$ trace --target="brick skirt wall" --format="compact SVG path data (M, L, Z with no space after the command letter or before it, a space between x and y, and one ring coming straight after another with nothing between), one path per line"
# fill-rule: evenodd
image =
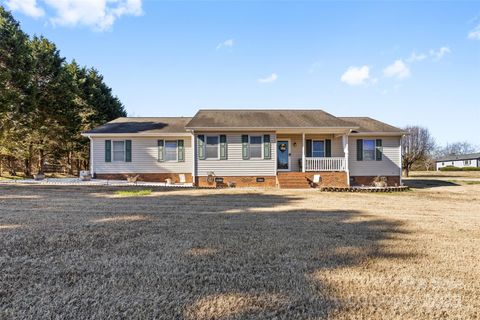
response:
M122 173L115 174L95 174L95 178L99 179L120 180L127 180L127 176L134 176L139 175L139 181L152 182L164 182L168 178L172 179L172 182L176 183L180 182L179 175L180 173ZM192 182L192 177L191 173L184 173L187 184Z
M373 185L373 180L377 177L373 176L352 176L351 179L351 185L354 186L360 186L364 185L365 186L369 186ZM400 186L400 176L385 176L387 179L387 185L390 186Z
M315 174L320 174L321 180L319 186L326 187L348 187L347 175L346 172L305 172L305 176L312 180L313 182L313 178Z
M217 182L208 182L206 176L195 177L195 182L197 186L202 187L213 187L211 188L220 187L227 187L231 183L235 183L235 187L262 187L271 188L276 187L276 176L261 176L257 177L243 176L222 176L214 177L214 180L217 179ZM263 182L257 182L257 178L263 179ZM222 182L218 181L223 178Z

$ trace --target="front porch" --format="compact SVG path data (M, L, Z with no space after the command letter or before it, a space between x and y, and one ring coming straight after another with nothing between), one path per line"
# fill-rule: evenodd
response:
M349 187L348 155L348 135L344 132L342 133L277 133L277 144L276 148L277 166L277 176L279 187L284 188L307 188L314 184L314 177L319 175L320 179L315 185L320 186Z

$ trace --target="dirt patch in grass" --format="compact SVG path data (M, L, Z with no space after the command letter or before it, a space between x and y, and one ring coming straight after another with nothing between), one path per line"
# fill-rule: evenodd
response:
M0 225L17 227L0 229L0 266L2 273L0 284L0 318L83 318L230 319L392 319L478 318L480 307L480 185L462 184L419 189L404 193L392 194L323 193L313 190L157 190L147 197L106 197L119 189L111 187L45 186L1 186Z

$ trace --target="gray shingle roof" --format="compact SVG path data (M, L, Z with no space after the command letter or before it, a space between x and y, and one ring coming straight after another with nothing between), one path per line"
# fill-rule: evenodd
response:
M87 134L112 134L127 133L146 134L153 133L151 134L162 133L186 133L185 125L191 120L191 117L121 117L88 131L82 133Z
M448 161L465 160L469 160L480 159L480 153L475 153L471 154L465 154L461 155L457 154L448 155L446 156L440 157L436 160L437 162Z
M254 110L200 110L187 125L187 128L197 129L204 128L303 128L336 127L351 128L352 124L347 122L321 110L262 110L256 109Z
M351 125L360 127L354 131L361 133L377 132L394 133L404 134L407 133L403 130L380 121L367 117L338 117L341 119L351 124Z

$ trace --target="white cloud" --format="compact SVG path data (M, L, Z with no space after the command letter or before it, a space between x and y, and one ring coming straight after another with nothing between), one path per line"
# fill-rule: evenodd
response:
M428 56L425 54L421 54L423 53L418 54L414 52L413 51L409 58L406 59L406 61L411 63L412 62L417 62L425 60Z
M142 0L42 0L43 8L38 5L41 1L33 0L8 0L7 4L12 11L17 10L34 17L42 16L45 13L44 8L47 7L53 11L53 17L49 17L49 21L54 25L69 26L85 26L101 31L110 29L116 20L122 16L127 15L138 16L142 14Z
M480 40L480 24L473 29L473 30L469 32L468 37L469 39L474 40Z
M226 48L231 48L233 47L235 43L234 39L228 39L218 44L216 48L218 50L225 47Z
M308 73L314 73L320 69L321 69L322 65L322 63L318 61L317 61L313 63L308 70Z
M383 69L383 73L385 77L392 77L398 79L404 79L409 77L410 75L410 70L408 66L401 60L396 60L395 62Z
M435 49L430 50L430 55L436 59L436 60L440 60L441 59L447 54L451 53L451 51L449 47L444 46L440 48L437 50L433 50Z
M361 85L365 85L371 82L375 83L377 79L372 79L370 76L370 67L365 65L361 67L349 67L341 77L341 81L349 85L354 86Z
M266 83L270 83L274 82L278 79L278 75L276 73L272 73L272 74L264 78L261 78L257 80L258 82L263 84Z
M36 0L7 0L5 3L9 10L13 11L17 11L29 16L36 18L41 17L45 15L45 13L43 9L39 7Z

